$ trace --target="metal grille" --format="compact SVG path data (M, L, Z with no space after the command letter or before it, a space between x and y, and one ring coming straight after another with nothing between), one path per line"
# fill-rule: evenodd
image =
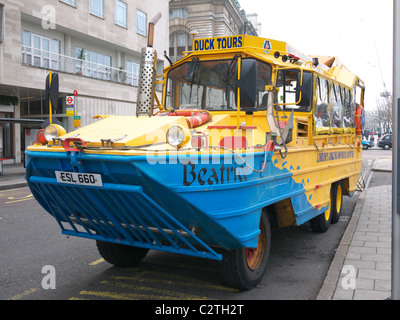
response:
M29 180L30 187L35 196L47 211L51 213L58 223L63 234L145 248L217 260L221 260L222 256L218 254L181 223L146 195L140 186L113 184L105 183L102 188L74 186L59 184L55 178L50 178L31 176Z

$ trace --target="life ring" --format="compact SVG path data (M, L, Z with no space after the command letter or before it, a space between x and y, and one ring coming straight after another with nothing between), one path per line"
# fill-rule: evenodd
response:
M44 129L40 129L37 133L36 138L36 142L38 143L45 144L47 142L44 135L44 131L45 131Z
M186 109L182 110L177 110L170 112L160 112L155 115L158 116L184 116L186 119L189 128L194 128L206 123L210 121L211 119L211 115L208 111L193 109Z
M365 120L365 112L363 107L361 106L357 106L356 111L356 134L358 135L362 135L363 130L364 132Z

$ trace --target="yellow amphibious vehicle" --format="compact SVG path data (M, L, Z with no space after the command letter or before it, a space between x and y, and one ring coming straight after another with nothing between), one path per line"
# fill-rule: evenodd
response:
M35 198L58 222L62 233L96 240L101 255L110 263L123 267L139 263L150 249L219 260L223 278L229 285L243 289L250 289L259 283L265 271L270 248L270 222L282 227L297 226L309 222L314 232L325 232L331 223L337 223L341 213L343 195L351 196L356 190L362 162L361 133L363 122L364 83L336 59L303 55L285 42L245 35L238 36L193 40L193 52L187 52L182 59L166 68L162 76L155 79L155 53L151 40L143 51L138 98L137 116L122 116L104 115L95 123L69 133L52 124L46 130L47 142L29 146L26 178ZM155 83L163 84L163 97L159 100L154 94Z

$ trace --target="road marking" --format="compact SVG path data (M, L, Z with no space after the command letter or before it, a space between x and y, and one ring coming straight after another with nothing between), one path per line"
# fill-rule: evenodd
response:
M26 291L22 293L7 299L5 300L19 300L24 297L28 295L37 291L37 288L32 288L28 290L26 290Z
M91 266L93 266L101 263L105 261L103 258L101 258L97 260L90 263L88 264Z
M7 204L18 202L30 200L34 199L32 194L29 195L24 197L19 198L17 197L9 197L6 199L10 200L14 200L15 201L9 201L4 203ZM18 199L16 200L13 199Z
M173 299L196 300L208 300L209 298L201 296L194 295L182 293L178 291L167 290L163 289L152 288L152 287L139 286L132 284L125 283L119 282L106 281L102 281L101 284L123 288L131 289L141 291L145 291L150 292L161 295L165 299ZM151 298L155 295L152 294L147 297Z
M165 300L166 297L160 296L152 296L140 294L126 293L107 292L103 291L88 291L84 290L79 293L82 295L91 295L103 298L110 298L118 300L141 300L148 299ZM181 299L177 298L170 297L171 299L169 300L179 300Z
M139 271L140 273L133 276L112 276L113 279L118 280L125 280L145 282L153 282L162 283L170 285L174 284L177 285L181 285L186 287L190 284L206 288L234 292L238 292L241 290L221 285L218 285L199 280L177 275L167 274L163 272L152 271L146 270L137 270L137 269L133 271ZM150 277L142 277L146 275L146 273ZM164 279L167 275L168 279ZM159 277L157 279L154 277Z

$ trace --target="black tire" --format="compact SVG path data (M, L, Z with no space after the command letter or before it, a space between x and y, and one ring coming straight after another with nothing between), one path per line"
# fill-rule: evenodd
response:
M139 262L143 260L147 253L148 253L149 249L140 248L119 244L101 241L96 241L97 247L100 254L104 259L106 261L114 265L115 266L123 268L136 266Z
M318 233L324 233L328 230L331 223L331 219L332 217L331 213L332 201L332 187L330 193L329 205L326 211L317 216L310 220L310 225L313 232Z
M257 286L262 279L265 273L271 245L271 236L269 219L267 214L262 213L260 224L259 247L253 251L253 254L258 256L253 264L254 265L249 265L249 253L252 249L242 248L223 252L223 259L220 263L220 269L223 279L227 285L242 290L248 290Z
M340 218L342 212L343 202L343 185L341 181L340 181L333 184L331 192L331 223L334 224L338 222Z
M390 148L390 146L388 145L384 145L383 149L385 150L389 150Z

